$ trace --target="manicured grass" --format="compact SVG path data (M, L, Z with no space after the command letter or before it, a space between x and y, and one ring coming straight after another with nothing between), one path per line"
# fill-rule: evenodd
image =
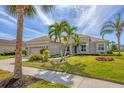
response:
M27 86L24 87L31 88L65 88L65 86L63 85L52 83L48 82L44 80L40 80L30 76L23 76L23 80L27 81L27 84L23 84ZM4 81L2 80L7 80L12 77L12 73L11 73L7 71L0 70L0 82ZM19 82L20 82L20 81L19 80Z
M2 81L2 80L10 78L12 75L13 74L7 71L0 70L0 81Z
M0 60L3 59L14 58L14 56L0 56Z
M123 56L107 56L105 57L110 57L114 58L114 61L106 62L104 62L96 61L96 57L98 56L77 56L69 57L67 63L52 63L48 62L44 63L36 62L23 62L23 66L35 67L38 68L54 70L59 71L70 73L78 75L85 76L89 77L96 78L100 79L105 80L116 82L124 84L124 58L124 52L122 53L121 53Z
M67 88L63 85L57 84L46 82L48 81L41 80L40 80L36 81L36 82L31 84L26 87L30 88Z

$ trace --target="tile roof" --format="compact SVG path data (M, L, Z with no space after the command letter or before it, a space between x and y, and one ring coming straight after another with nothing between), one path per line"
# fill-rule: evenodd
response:
M93 42L96 42L107 41L107 40L94 37L88 36L89 35L79 34L79 37L88 38ZM50 41L51 39L47 36L41 36L43 37L39 37L28 41L27 42L40 41Z
M16 40L8 40L0 39L0 43L3 44L15 44L16 42Z
M92 37L90 37L90 40L93 42L97 42L108 41L108 40L98 38Z
M48 36L41 36L43 37L39 37L28 41L26 42L38 41L42 41L40 40L45 41L49 41L50 40Z

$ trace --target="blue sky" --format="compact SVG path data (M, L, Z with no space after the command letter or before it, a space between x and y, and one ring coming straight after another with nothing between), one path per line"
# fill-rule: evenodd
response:
M64 6L56 6L54 10L50 13L45 13L37 6L35 6L37 10L37 15L30 19L26 17L24 19L24 27L23 40L25 41L38 37L43 36L48 34L48 25L49 25L55 22L59 22L65 20L67 20L71 25L76 26L78 27L77 32L77 33L81 34L85 34L91 36L101 38L101 36L99 35L101 27L102 27L103 23L104 23L109 20L114 20L118 13L122 13L121 14L124 20L124 6L110 6L112 5L106 6L72 6L66 5ZM16 38L17 17L12 16L8 14L4 7L6 6L0 6L0 39L7 39L11 40ZM113 34L109 35L105 35L105 39L116 41L117 41L115 34L114 32ZM124 30L121 37L121 44L124 44Z

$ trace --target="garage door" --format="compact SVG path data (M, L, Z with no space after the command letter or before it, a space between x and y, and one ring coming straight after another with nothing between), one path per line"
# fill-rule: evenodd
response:
M40 49L42 48L31 48L30 50L31 54L40 54Z

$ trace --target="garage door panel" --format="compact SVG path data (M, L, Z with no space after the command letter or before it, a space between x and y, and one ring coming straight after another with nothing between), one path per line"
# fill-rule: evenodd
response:
M41 48L31 48L30 52L31 50L31 54L40 54L40 52Z

